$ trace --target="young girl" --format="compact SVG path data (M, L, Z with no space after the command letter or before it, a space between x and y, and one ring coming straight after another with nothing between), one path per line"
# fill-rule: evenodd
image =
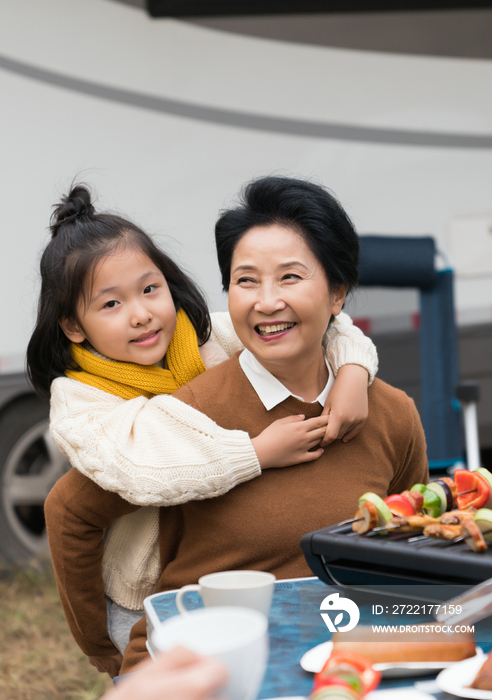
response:
M95 213L87 188L76 186L56 209L51 228L53 236L41 259L42 284L37 323L27 351L30 377L39 394L47 396L51 390L51 430L54 441L80 473L137 506L165 506L222 495L238 484L260 475L261 469L292 465L316 459L322 451L318 446L326 431L327 415L304 421L302 416L277 421L252 441L245 432L223 430L211 420L171 396L172 392L214 363L241 348L227 314L213 314L212 330L205 302L193 282L136 225L117 216ZM159 576L157 508L140 509L115 523L106 534L104 559L101 571L115 620L125 610L142 611L143 599L153 591ZM77 543L67 540L60 549L56 529L50 528L50 508L57 496L52 494L47 502L47 525L57 578L69 575L81 589L62 601L71 630L82 649L100 669L115 673L121 658L107 632L105 622L86 610L100 611L100 587L83 579L84 562L75 560ZM374 347L347 321L344 326L336 322L328 337L327 356L336 373L343 355L345 363L364 364L371 378L376 368ZM328 406L334 415L345 384L349 397L360 391L366 399L367 373L351 365L336 382ZM77 499L82 493L73 494L67 517L76 516ZM360 422L342 419L344 434ZM118 645L121 651L129 630L124 629ZM63 490L64 477L54 489L58 495ZM112 637L118 642L118 629Z

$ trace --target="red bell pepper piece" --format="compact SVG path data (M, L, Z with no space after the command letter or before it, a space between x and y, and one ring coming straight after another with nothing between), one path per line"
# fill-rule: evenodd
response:
M488 501L490 494L490 487L485 478L476 472L469 471L464 469L458 469L453 474L458 494L467 491L471 493L463 493L463 495L458 495L457 500L457 507L462 510L472 508L478 509L484 507Z
M334 651L329 658L320 672L315 675L313 689L315 691L323 687L336 684L344 686L354 692L358 698L362 698L377 687L381 678L381 673L373 669L371 661L361 655L352 652L344 651ZM333 683L333 677L337 678L343 682Z
M415 515L415 510L413 505L409 499L399 494L393 494L384 499L384 500L391 512L395 515L401 517L405 517Z

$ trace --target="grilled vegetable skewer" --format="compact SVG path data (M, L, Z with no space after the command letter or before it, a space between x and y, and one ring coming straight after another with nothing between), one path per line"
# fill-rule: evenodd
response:
M383 500L377 493L367 492L360 497L355 518L341 524L352 524L352 530L358 534L365 534L371 531L382 534L387 534L389 530L397 530L401 532L417 532L422 530L428 525L438 523L432 530L432 536L451 540L452 530L445 529L441 531L438 526L457 526L470 517L484 500L492 502L492 473L482 468L471 473L466 470L456 470L457 482L447 476L427 484L416 484L409 490L404 491L400 494L392 494ZM474 488L464 488L465 484ZM431 519L418 520L423 517ZM459 509L455 510L458 503Z
M416 533L421 531L428 525L434 523L439 522L436 518L423 514L419 514L417 515L402 517L395 517L384 527L374 529L374 531L393 530L403 533Z
M463 528L462 524L447 525L440 523L433 523L426 526L423 531L423 535L429 537L434 537L447 540L454 540L462 535Z
M467 520L462 527L462 535L467 545L475 552L482 552L486 550L487 546L479 526L473 520Z
M355 515L355 519L352 525L352 530L358 534L362 535L377 527L379 520L379 514L375 505L370 501L365 501Z
M459 509L480 508L492 506L492 494L491 483L487 477L489 476L492 481L492 476L488 470L482 469L471 472L465 469L459 469L454 472L455 481L458 493L457 502Z

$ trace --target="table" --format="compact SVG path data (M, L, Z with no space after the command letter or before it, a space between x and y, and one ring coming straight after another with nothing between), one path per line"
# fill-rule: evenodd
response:
M314 646L328 640L331 635L320 615L320 603L328 595L341 590L326 585L317 578L303 578L276 582L269 623L270 653L268 668L258 699L279 698L290 696L309 696L312 684L312 674L306 672L300 667L299 662L303 654ZM176 590L151 596L146 600L145 607L149 635L159 622L178 614L175 604ZM383 679L380 689L410 686L416 681L425 679ZM201 599L194 592L187 594L187 607L191 609L202 607ZM360 611L360 623L367 624L375 621L371 610L361 606ZM455 696L451 696L445 693L425 691L439 700L456 700ZM377 622L384 624L390 621L380 617ZM428 676L426 680L431 680L435 676ZM340 595L348 595L345 591Z

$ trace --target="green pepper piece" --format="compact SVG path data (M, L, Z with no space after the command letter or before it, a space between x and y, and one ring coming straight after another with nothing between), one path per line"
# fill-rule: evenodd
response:
M426 488L424 492L423 491L424 501L422 511L429 516L437 518L441 513L441 500L439 496L435 492L431 490Z
M336 674L347 683L347 685L354 689L357 693L362 693L363 689L362 683L361 679L359 675L355 673L343 672Z

